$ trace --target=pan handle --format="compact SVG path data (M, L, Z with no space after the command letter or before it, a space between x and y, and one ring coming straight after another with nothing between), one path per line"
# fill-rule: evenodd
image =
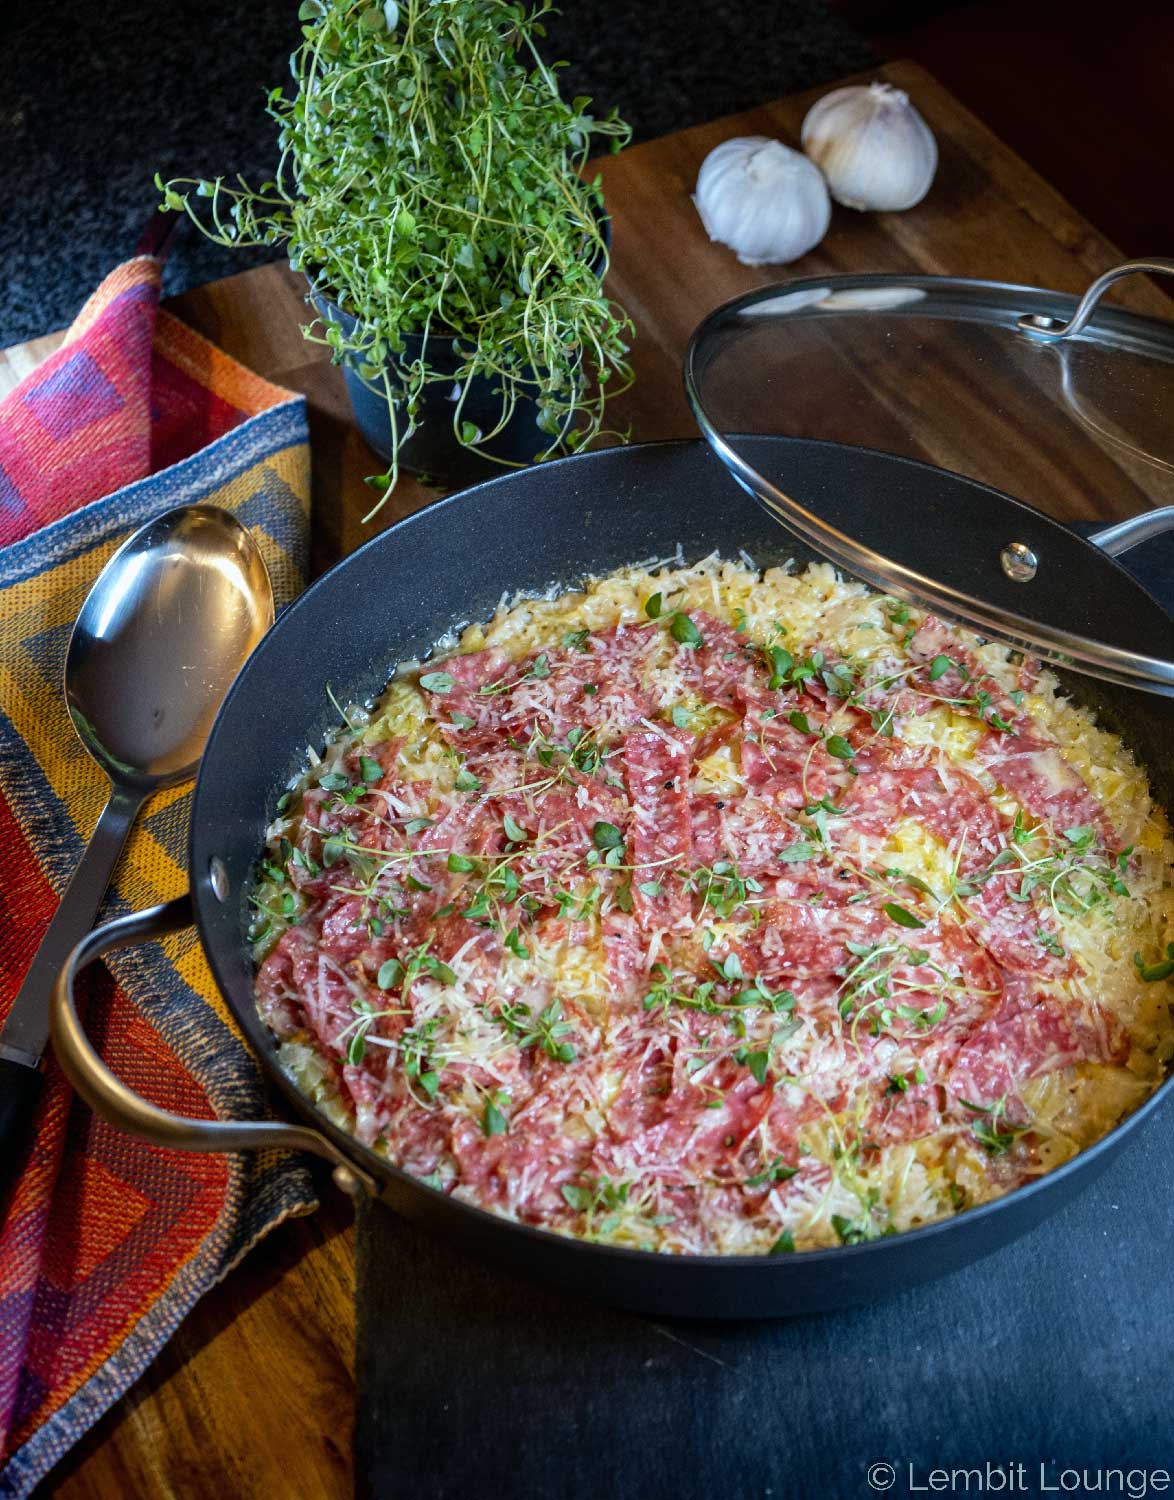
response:
M1090 533L1086 538L1107 554L1114 557L1120 556L1141 543L1174 529L1174 506L1167 506L1146 512Z
M1105 272L1087 288L1073 315L1066 323L1054 317L1038 314L1024 314L1018 320L1018 327L1025 332L1056 341L1079 334L1090 320L1104 294L1118 280L1136 273L1174 275L1174 259L1167 257L1154 257L1128 261Z
M56 980L51 998L50 1027L55 1054L75 1091L96 1114L119 1129L161 1147L200 1152L224 1152L273 1147L309 1152L334 1163L333 1181L352 1197L379 1195L375 1179L358 1167L324 1135L306 1127L278 1121L214 1121L186 1118L162 1110L132 1091L107 1067L87 1038L76 1008L74 991L77 975L98 957L112 950L155 938L193 925L193 912L189 894L175 900L115 919L91 932L74 947Z

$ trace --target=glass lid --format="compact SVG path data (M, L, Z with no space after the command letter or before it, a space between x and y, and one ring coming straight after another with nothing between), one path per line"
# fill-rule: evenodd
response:
M1101 298L1114 280L1135 270L1174 273L1174 260L1131 262L1100 278L1081 299L1037 288L947 278L885 275L833 276L762 288L716 310L695 331L686 356L685 387L701 430L738 480L792 532L837 565L892 594L952 615L977 629L1098 677L1174 697L1174 628L1164 611L1126 584L1114 556L1174 525L1174 323L1111 308ZM1104 523L1085 542L1055 517Z

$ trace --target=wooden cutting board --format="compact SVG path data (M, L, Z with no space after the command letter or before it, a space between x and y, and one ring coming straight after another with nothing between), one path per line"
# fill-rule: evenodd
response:
M277 1229L192 1314L147 1374L60 1465L45 1489L65 1500L105 1500L112 1494L151 1496L153 1500L232 1496L236 1500L350 1495L353 1406L354 1272L350 1205L325 1183L320 1213ZM921 68L899 61L872 74L907 90L938 136L941 158L937 181L924 203L902 215L863 215L837 207L824 244L783 274L797 276L850 272L919 272L1023 282L1075 293L1124 256ZM769 270L747 268L705 237L689 198L700 162L713 145L733 135L770 134L796 145L803 114L822 88L634 148L602 164L606 198L614 222L614 253L608 288L635 320L635 387L617 402L613 420L640 441L697 435L681 385L681 359L692 328L717 303L780 278ZM315 567L322 569L386 525L435 498L435 492L406 479L374 523L361 522L373 496L361 479L380 467L351 425L342 378L321 349L302 340L304 281L276 264L190 291L168 305L186 321L264 377L308 394L313 454ZM58 334L0 353L0 395L57 346ZM1171 304L1155 286L1134 278L1114 300L1168 318Z

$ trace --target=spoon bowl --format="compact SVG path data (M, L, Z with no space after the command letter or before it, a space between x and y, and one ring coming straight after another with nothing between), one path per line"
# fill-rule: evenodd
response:
M65 668L66 704L82 744L113 780L150 788L187 780L194 773L216 713L240 666L273 622L273 596L264 562L251 534L227 511L196 504L168 512L131 536L110 559L84 602L69 642Z
M63 685L67 709L83 745L111 781L111 793L0 1032L0 1191L24 1161L20 1145L39 1089L41 1056L48 1037L50 996L56 976L73 947L91 929L135 816L150 793L193 776L218 709L238 671L274 620L274 598L265 563L251 534L228 512L205 504L172 509L134 533L109 559L84 602L68 646Z

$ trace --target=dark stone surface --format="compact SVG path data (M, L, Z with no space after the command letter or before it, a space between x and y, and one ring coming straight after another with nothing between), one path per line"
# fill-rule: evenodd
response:
M275 165L274 128L264 111L266 91L288 77L288 57L298 38L295 0L121 0L109 6L86 0L10 0L0 7L0 187L6 211L0 222L0 264L5 282L0 304L0 348L67 323L105 272L132 251L156 201L152 176L241 174L261 182ZM859 70L876 61L868 46L818 0L731 0L703 6L698 0L566 0L566 14L550 19L546 57L575 60L563 76L564 93L589 93L601 109L616 105L642 140ZM177 238L165 279L170 292L261 263L267 252L222 250L189 230Z

